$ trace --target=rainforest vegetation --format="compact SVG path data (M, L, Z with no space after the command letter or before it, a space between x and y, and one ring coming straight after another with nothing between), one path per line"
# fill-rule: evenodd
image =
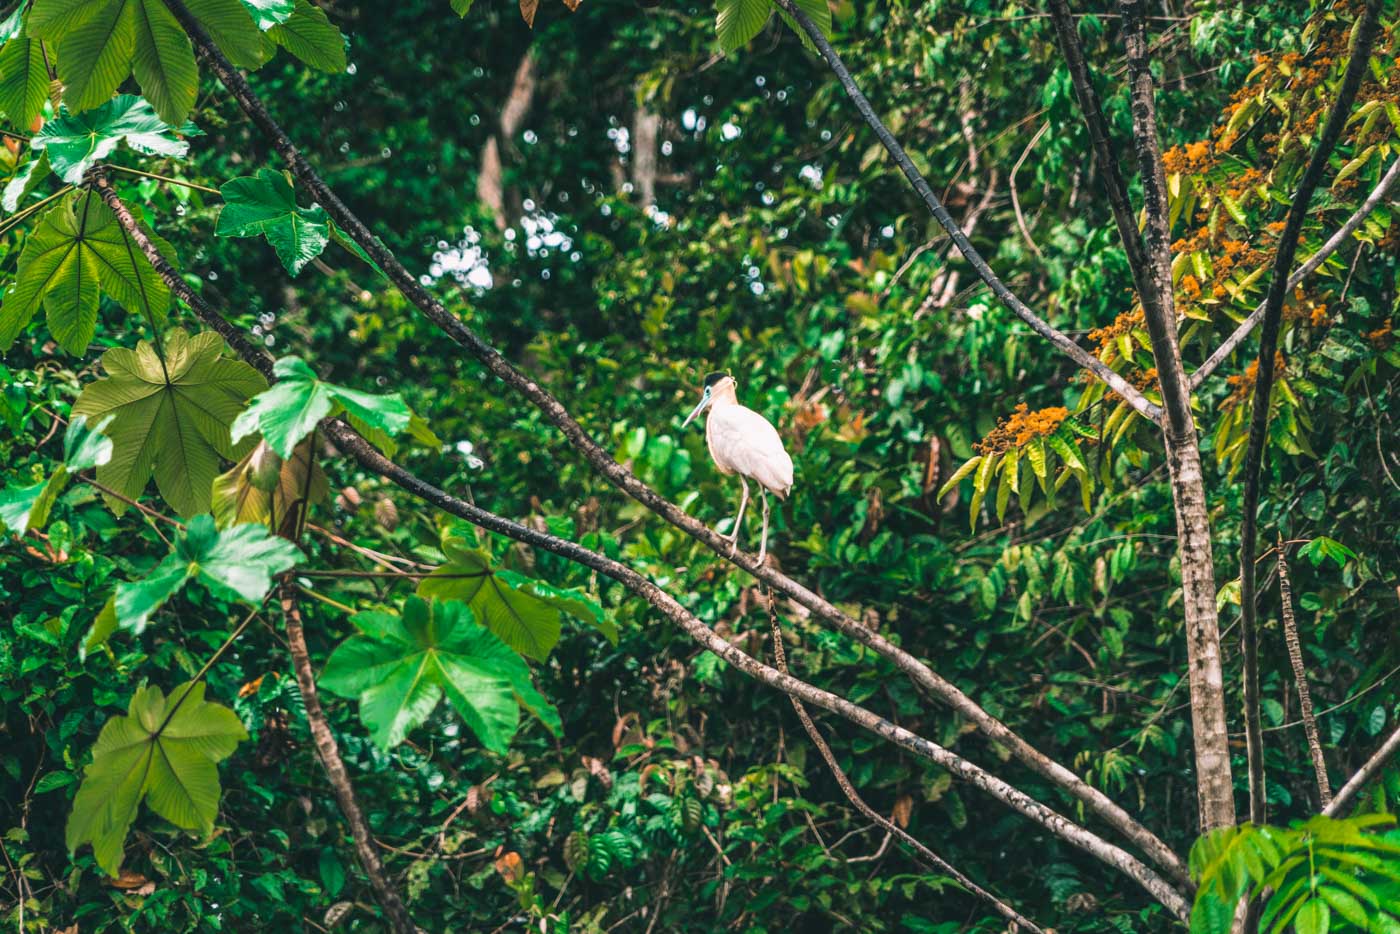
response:
M1400 342L1400 10L1394 0L715 0L19 0L0 8L0 925L13 931L687 932L1400 932ZM747 414L720 432L729 386ZM742 483L754 494L736 530Z

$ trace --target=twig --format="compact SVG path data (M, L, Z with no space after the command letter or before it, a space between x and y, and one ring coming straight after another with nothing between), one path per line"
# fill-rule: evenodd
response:
M1020 205L1016 182L1016 177L1021 167L1031 152L1045 134L1050 128L1050 122L1045 122L1019 156L1010 173L1009 184L1013 208L1018 226L1025 241L1039 259L1044 260L1044 255L1033 239L1027 225Z
M321 705L304 633L300 611L292 594L292 588L283 586L281 599L290 651L309 726L318 755L341 810L349 825L357 854L391 928L397 934L416 934L416 929L402 900L385 875L368 825Z
M599 474L656 515L709 548L714 553L791 597L833 628L889 660L919 686L946 703L1041 776L1064 789L1137 846L1181 885L1190 884L1185 863L1158 837L1107 796L1060 763L1050 759L923 662L847 614L826 599L751 554L731 551L729 541L645 484L593 439L552 394L509 363L503 356L438 302L332 191L266 109L243 76L232 65L179 0L165 2L186 29L202 57L252 121L267 137L295 174L343 230L376 261L399 290L421 313L477 358L492 373L535 405ZM271 363L262 347L254 347L218 314L210 311L208 321L240 355L268 374ZM799 10L797 20L809 34L816 29ZM834 57L830 45L818 32L815 41ZM167 263L157 267L163 278L174 274ZM1110 371L1110 385L1123 381Z
M1325 809L1331 800L1331 788L1313 709L1306 669L1302 654L1293 604L1286 551L1281 540L1277 550L1277 557L1282 619L1286 644L1296 683L1304 729L1316 777L1321 805Z
M103 494L135 508L150 518L167 524L183 532L186 527L182 522L166 515L151 507L108 487L92 478L80 475L76 479L80 482L91 486Z
M103 168L177 185L221 197L221 192L217 189L191 182L159 174L128 167L109 163L105 163Z
M886 831L885 843L879 848L882 853L891 836L897 838L934 869L950 876L973 895L985 901L1004 917L1029 931L1046 934L1042 929L976 883L890 820L874 810L855 789L802 702L795 696L790 696L791 703L808 736L816 747L838 785L852 805L865 817ZM765 588L766 601L770 624L775 665L778 672L787 673L782 627L779 622L771 589Z

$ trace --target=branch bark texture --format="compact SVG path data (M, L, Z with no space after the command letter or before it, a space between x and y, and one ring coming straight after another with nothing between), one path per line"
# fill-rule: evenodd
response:
M1332 797L1329 778L1322 749L1311 697L1306 668L1302 654L1293 604L1287 557L1284 545L1280 539L1277 559L1281 604L1281 611L1286 644L1299 696L1301 717L1317 780L1321 805L1324 809L1330 804Z

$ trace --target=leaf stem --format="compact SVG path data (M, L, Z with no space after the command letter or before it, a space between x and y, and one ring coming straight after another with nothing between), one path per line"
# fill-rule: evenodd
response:
M217 189L191 182L163 175L114 164L105 164L104 168L122 172L184 187L220 197L221 192Z

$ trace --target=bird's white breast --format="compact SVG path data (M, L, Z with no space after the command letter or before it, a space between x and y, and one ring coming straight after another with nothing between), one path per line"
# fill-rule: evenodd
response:
M707 418L706 432L709 451L718 468L724 473L737 473L754 480L780 496L786 496L793 483L793 464L775 427L758 413L741 405L729 404L712 408Z

